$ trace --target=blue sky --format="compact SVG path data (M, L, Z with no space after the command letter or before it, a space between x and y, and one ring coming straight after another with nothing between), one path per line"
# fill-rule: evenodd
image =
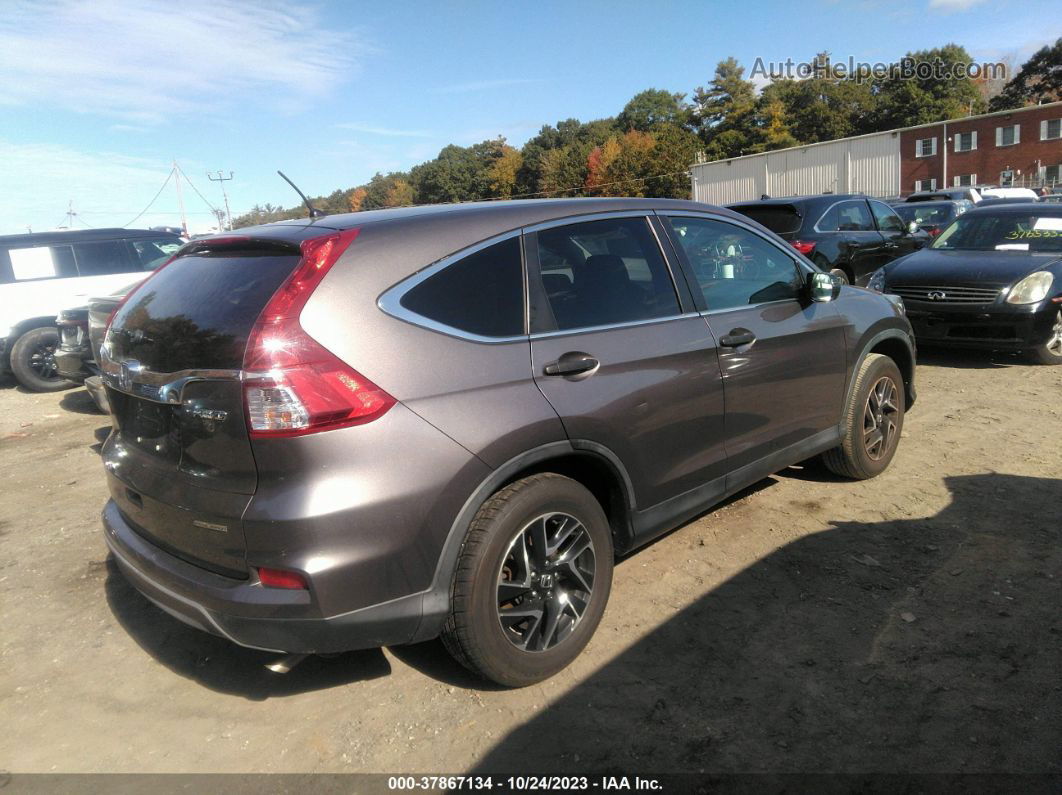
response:
M164 180L173 158L209 201L220 206L221 191L205 177L206 170L236 173L227 185L234 216L257 202L290 205L297 199L274 172L280 167L312 196L364 182L377 171L402 170L433 156L447 143L469 144L502 134L517 147L546 124L573 116L585 120L616 114L636 92L651 87L689 93L710 81L717 60L734 55L749 69L756 58L805 60L821 50L866 61L893 61L907 51L955 42L966 46L977 60L1023 59L1062 32L1044 23L1058 18L1055 0L1016 2L972 0L821 0L747 3L647 2L321 2L155 1L1 0L0 13L0 233L55 228L72 199L78 226L124 225L147 205ZM170 185L136 226L178 223L177 196ZM190 227L203 229L213 221L206 204L185 187Z

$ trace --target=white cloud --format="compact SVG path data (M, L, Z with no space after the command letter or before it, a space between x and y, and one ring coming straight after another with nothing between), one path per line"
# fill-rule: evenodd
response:
M432 133L420 130L412 130L389 128L370 125L354 122L340 123L333 125L337 128L349 130L382 137L402 137L425 138L431 137Z
M354 35L334 31L311 7L293 13L274 3L243 3L238 0L192 0L176 3L159 0L96 0L87 3L76 0L6 0L0 26L0 104L30 104L111 116L137 124L152 124L175 114L221 110L247 100L259 105L263 95L273 107L288 111L325 94L356 71L359 61L371 48Z
M169 162L148 158L132 157L111 152L89 153L63 146L47 144L20 144L0 139L0 163L4 164L4 190L0 192L0 234L22 232L30 225L34 231L46 231L60 222L70 200L83 226L120 226L127 223L150 202L162 185L171 167ZM146 215L137 222L137 227L179 222L176 194L170 182ZM186 190L185 199L190 221L211 219L210 211L192 191ZM203 170L189 161L183 168L194 174ZM207 190L204 185L197 184L200 190Z
M983 3L985 0L930 0L929 7L936 10L947 12L954 12L965 11L976 5Z
M438 93L445 94L468 93L485 90L523 85L542 82L542 79L520 78L511 79L496 79L475 81L444 86L438 89Z

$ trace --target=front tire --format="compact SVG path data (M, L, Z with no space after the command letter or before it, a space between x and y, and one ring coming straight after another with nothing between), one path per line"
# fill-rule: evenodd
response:
M1062 310L1059 311L1048 338L1045 342L1029 351L1030 358L1036 363L1048 365L1055 365L1062 364Z
M574 480L552 473L542 473L519 480L496 493L482 506L471 523L460 554L451 589L451 611L441 637L447 649L463 665L484 678L506 686L523 687L544 680L568 666L586 646L600 622L610 592L613 569L613 550L610 528L602 507L590 492Z
M59 333L55 327L39 327L28 331L21 335L11 348L10 367L17 381L26 389L37 392L50 392L63 390L76 385L58 375L54 358L54 353L59 343Z
M905 403L902 376L895 362L887 356L872 353L867 355L858 372L844 417L845 429L844 440L841 445L824 453L822 458L826 466L835 474L858 480L869 479L882 473L889 465L896 452L903 426Z

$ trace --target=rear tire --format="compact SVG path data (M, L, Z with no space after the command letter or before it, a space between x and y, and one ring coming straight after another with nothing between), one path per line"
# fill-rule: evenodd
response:
M877 476L888 467L897 449L903 426L905 403L904 388L900 370L892 359L880 354L868 354L858 372L844 416L845 434L842 444L824 453L821 459L831 471L844 477L861 480Z
M519 480L496 493L481 507L469 526L451 586L451 611L441 637L447 649L463 665L480 676L505 686L520 687L539 682L559 672L579 655L599 625L610 591L613 568L613 550L610 528L602 507L588 490L575 481L554 473L542 473Z
M1057 365L1062 364L1062 310L1059 311L1049 337L1045 342L1028 352L1029 358L1037 363L1047 365Z
M38 392L50 392L64 390L76 385L72 382L58 375L54 359L54 353L59 343L59 333L55 327L39 327L28 331L21 335L11 348L10 361L11 370L18 382L26 389Z

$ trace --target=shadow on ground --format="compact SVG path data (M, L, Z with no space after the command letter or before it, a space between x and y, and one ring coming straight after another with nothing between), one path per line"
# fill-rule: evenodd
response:
M213 690L256 700L294 695L389 675L390 666L381 650L351 652L326 658L311 656L286 674L276 674L263 667L280 655L240 647L228 641L187 626L159 609L128 584L112 557L108 557L105 590L108 603L113 614L124 629L148 654L174 672Z
M1062 638L1062 480L987 474L946 478L953 502L935 517L866 524L839 521L773 552L680 612L500 741L477 768L477 772L628 773L633 770L680 772L1031 773L1062 774L1062 680L1058 677ZM1014 522L1012 507L1018 503L1028 520Z
M71 412L81 414L87 414L99 416L105 416L105 413L100 411L86 389L82 389L66 392L60 400L60 407Z
M1021 353L972 349L962 349L928 346L920 343L918 350L918 364L965 369L996 369L1019 366L1037 366L1024 357Z

